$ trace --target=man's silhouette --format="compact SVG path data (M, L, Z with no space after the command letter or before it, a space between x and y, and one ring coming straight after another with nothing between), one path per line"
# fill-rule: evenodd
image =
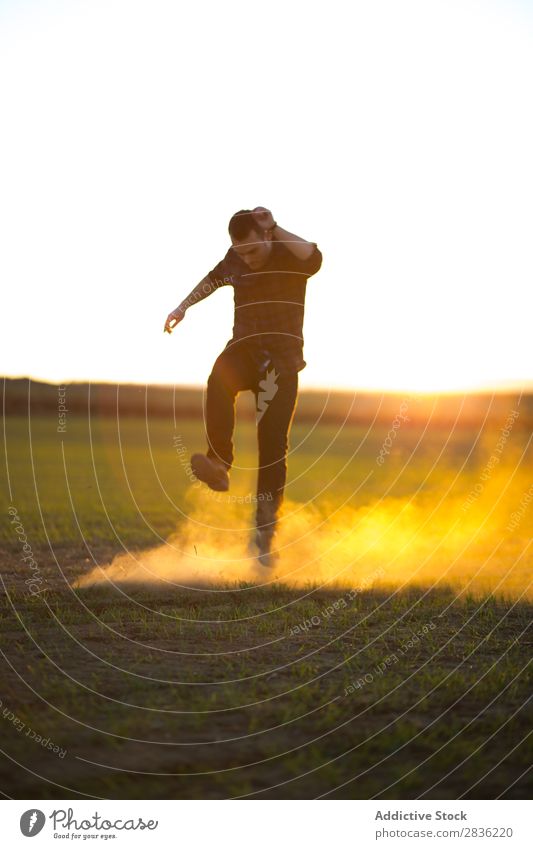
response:
M286 482L288 437L296 403L299 371L305 367L302 330L307 279L321 268L322 256L317 246L279 227L268 209L258 207L253 210L242 210L231 217L229 229L232 245L225 256L166 319L165 331L170 332L183 318L187 309L223 285L233 285L235 310L233 336L217 359L208 380L205 410L208 449L206 454L194 454L191 459L192 472L213 490L224 491L229 488L229 473L233 460L233 439L236 395L243 390L252 390L256 398L259 459L255 541L259 550L259 560L265 566L273 563L272 542Z

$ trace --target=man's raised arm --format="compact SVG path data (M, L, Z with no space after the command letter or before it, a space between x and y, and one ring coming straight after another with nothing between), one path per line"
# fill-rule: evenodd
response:
M179 322L182 321L188 308L207 297L218 288L218 284L212 281L208 275L200 281L180 304L177 308L170 313L167 318L164 327L164 331L170 334Z

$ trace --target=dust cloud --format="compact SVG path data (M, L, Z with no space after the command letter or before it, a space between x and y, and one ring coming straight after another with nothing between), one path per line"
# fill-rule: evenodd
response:
M187 493L187 510L178 523L177 531L161 544L145 551L121 553L109 564L98 566L75 583L76 588L106 583L144 583L184 587L233 587L245 584L268 585L274 582L297 588L325 587L389 588L446 586L476 596L492 593L509 599L532 599L530 533L533 509L526 497L532 482L524 467L512 470L500 467L486 476L433 487L409 497L376 499L363 505L339 504L322 499L319 504L284 501L275 545L280 557L270 569L259 565L253 543L253 504L238 502L238 497L212 493L202 487Z

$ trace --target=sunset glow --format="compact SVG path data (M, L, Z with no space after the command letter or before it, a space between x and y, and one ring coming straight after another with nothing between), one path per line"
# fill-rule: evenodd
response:
M61 382L76 380L204 384L214 359L232 334L232 291L227 287L193 308L171 338L161 332L166 315L223 256L228 246L227 219L238 208L266 204L283 226L319 244L324 256L322 271L308 284L303 385L436 392L527 385L533 374L530 344L533 117L528 107L533 70L532 19L524 3L485 3L482 19L473 2L357 4L306 4L303 25L299 4L271 3L262 28L247 38L247 2L236 2L228 16L222 4L209 7L162 2L148 6L130 2L47 3L3 2L0 8L0 74L9 81L0 94L5 129L0 140L2 177L0 273L9 296L4 332L3 373ZM276 60L256 75L241 72L275 44ZM305 75L300 86L285 86L300 64Z

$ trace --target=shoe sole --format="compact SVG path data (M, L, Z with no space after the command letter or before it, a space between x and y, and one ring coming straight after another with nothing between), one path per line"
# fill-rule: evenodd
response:
M228 491L229 487L229 480L227 475L222 472L218 474L213 470L213 466L205 455L200 454L196 454L191 457L191 469L196 478L205 483L214 491Z

